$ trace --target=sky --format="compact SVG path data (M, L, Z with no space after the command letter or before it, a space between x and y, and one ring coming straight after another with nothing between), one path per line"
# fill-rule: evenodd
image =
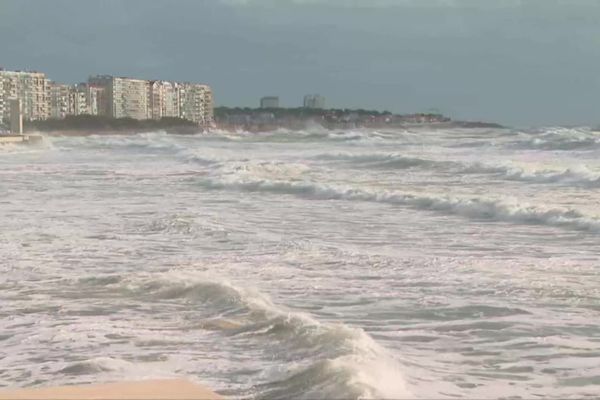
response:
M600 125L600 0L101 0L0 0L0 66L9 69L31 69L45 72L51 80L68 83L84 82L90 74L107 74L145 78L203 82L213 86L216 104L231 106L257 106L262 95L278 95L282 106L301 106L304 94L318 93L326 97L328 107L376 109L404 113L438 110L456 119L481 120L520 126L547 125Z

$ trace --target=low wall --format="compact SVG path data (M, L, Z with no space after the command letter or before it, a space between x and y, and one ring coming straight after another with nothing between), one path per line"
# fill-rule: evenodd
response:
M25 141L27 141L26 140L25 136L21 135L8 135L4 136L0 136L0 144L4 144L21 143Z
M40 135L0 135L0 145L7 144L35 144L43 142L43 137Z

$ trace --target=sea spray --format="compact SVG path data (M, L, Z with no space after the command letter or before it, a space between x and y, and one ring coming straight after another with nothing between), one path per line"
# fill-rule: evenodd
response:
M134 294L159 300L180 300L194 303L205 308L210 323L200 323L198 327L221 331L232 340L251 340L265 343L265 350L272 357L277 357L283 367L265 371L266 383L260 385L260 398L279 398L283 395L295 398L327 398L336 397L373 398L407 398L412 397L404 378L401 365L391 354L363 330L338 323L321 322L306 312L296 311L274 304L268 296L253 288L236 285L227 280L183 269L178 269L159 274L143 274L129 278L121 283ZM218 322L214 319L226 315L228 319Z
M262 180L201 179L198 184L211 189L223 189L293 195L309 199L320 200L342 200L376 202L409 206L417 209L433 211L451 215L457 215L472 219L489 220L523 224L536 224L553 226L570 229L594 232L600 232L600 219L592 216L587 216L577 210L569 209L547 208L503 200L476 198L463 198L447 196L415 194L389 190L373 190L358 188L319 184L305 181L299 182Z

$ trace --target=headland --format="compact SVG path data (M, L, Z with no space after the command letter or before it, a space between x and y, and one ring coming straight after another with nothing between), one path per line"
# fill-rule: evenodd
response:
M85 115L70 116L60 119L53 119L25 122L25 132L37 132L50 135L73 136L83 136L99 134L112 135L126 135L160 130L172 134L196 134L213 130L231 132L264 132L284 129L298 131L317 126L327 129L345 129L368 128L374 129L422 127L441 128L502 128L503 126L495 123L464 121L455 121L441 114L422 113L410 114L393 114L386 111L382 112L369 110L334 109L280 108L267 109L255 108L241 108L217 107L215 111L215 123L210 127L202 127L190 121L180 118L168 118L139 120L130 118L114 118L105 116Z

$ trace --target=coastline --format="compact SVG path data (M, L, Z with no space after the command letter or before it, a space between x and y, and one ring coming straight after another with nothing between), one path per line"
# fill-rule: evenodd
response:
M385 124L363 125L333 125L325 126L317 124L312 121L308 121L303 125L273 124L241 125L217 124L213 129L205 129L201 127L184 129L178 128L136 129L100 129L102 128L77 129L28 130L25 135L40 134L50 136L62 136L83 137L95 135L120 136L133 135L155 131L163 131L168 134L181 135L193 135L207 133L215 131L234 133L242 131L253 133L271 132L281 129L298 132L318 126L320 128L328 130L345 129L421 129L425 128L432 129L457 129L455 128L472 129L476 128L485 129L503 129L507 127L493 123L463 121L420 123L413 123L386 125Z
M223 398L208 388L182 379L154 379L156 380L135 381L75 386L66 386L42 388L0 389L0 400L48 400L52 399L77 400L99 399L106 400L198 400L202 399L211 400L219 400Z
M122 129L118 130L112 129L93 128L85 129L58 129L40 130L32 129L26 131L25 135L33 135L33 134L49 136L65 136L82 137L96 135L116 136L121 135L125 136L157 131L164 131L168 134L185 135L191 135L200 134L205 132L204 128L198 127L199 128L187 129L171 129L167 128L145 129Z

